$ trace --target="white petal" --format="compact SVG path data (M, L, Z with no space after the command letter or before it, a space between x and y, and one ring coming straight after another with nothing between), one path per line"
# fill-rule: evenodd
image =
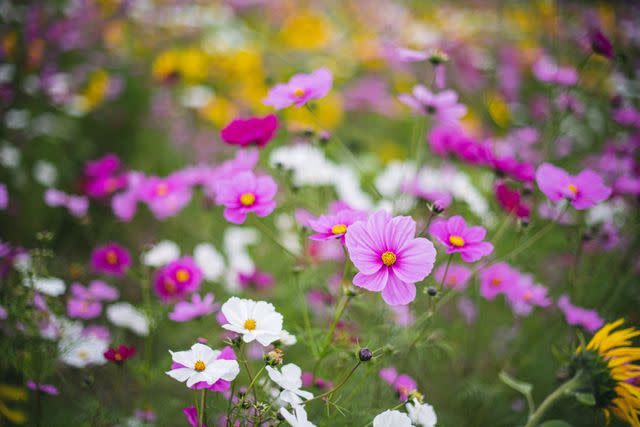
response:
M183 382L189 378L194 372L192 369L186 368L177 368L179 369L174 369L166 372L166 374L177 380L181 382Z

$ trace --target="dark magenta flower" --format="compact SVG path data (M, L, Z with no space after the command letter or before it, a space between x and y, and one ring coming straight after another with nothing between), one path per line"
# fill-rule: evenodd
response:
M243 289L253 288L259 290L265 290L273 286L275 280L272 274L255 269L250 273L238 272L238 282Z
M104 354L105 359L109 361L121 364L136 354L136 348L132 346L129 347L122 344L115 348L109 348Z
M159 298L164 302L168 302L181 299L185 296L198 290L203 279L203 273L192 258L188 257L184 257L173 261L158 270L155 275L154 282L154 289Z
M601 55L609 59L613 59L613 46L610 40L598 29L594 29L589 30L588 36L591 46L592 50L596 53Z
M241 118L235 119L224 128L221 131L220 135L222 140L231 145L238 145L243 147L251 145L255 145L259 147L264 147L274 136L277 130L279 124L277 116L272 114L262 117L253 117L245 119Z
M600 176L591 170L584 170L575 176L571 176L564 170L547 163L538 166L536 173L536 181L541 191L553 202L558 202L564 199L568 199L576 210L581 210L589 208L609 198L612 191L610 187L606 186Z
M91 263L92 267L95 271L118 277L123 276L126 271L131 265L131 259L128 250L117 243L111 242L97 248L92 252L91 259Z
M531 211L531 207L525 203L521 194L519 191L511 189L505 182L500 181L495 184L494 190L496 198L501 207L508 213L515 215L518 218L529 218Z

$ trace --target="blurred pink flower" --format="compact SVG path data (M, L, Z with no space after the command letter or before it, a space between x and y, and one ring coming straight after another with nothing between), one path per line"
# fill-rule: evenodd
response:
M127 249L117 243L111 242L92 250L91 259L91 264L93 269L98 272L104 273L108 275L120 277L124 275L126 271L131 265L131 258Z
M186 322L212 313L216 310L217 305L213 303L214 299L214 295L211 293L207 293L203 298L198 294L193 293L191 302L185 301L181 301L176 304L172 312L167 316L172 320L176 322Z
M260 148L264 147L274 136L278 127L278 118L273 113L263 117L239 118L235 119L219 132L222 140L231 145L245 146L254 145Z
M558 299L556 304L563 313L568 324L574 326L580 326L590 332L594 332L600 328L605 322L598 314L595 310L590 310L575 306L571 304L569 297L565 294Z
M564 170L547 163L538 166L536 173L536 181L541 191L553 202L558 202L564 199L568 199L576 210L581 210L589 208L609 198L612 190L605 185L601 177L591 170L584 170L575 176L571 176Z
M450 264L446 277L444 281L444 286L461 291L463 291L467 287L469 279L471 278L472 272L470 269L463 265L457 264ZM446 268L446 265L440 265L434 272L434 278L437 283L441 283L443 279Z
M504 262L499 262L488 267L482 270L479 275L480 281L480 293L482 297L488 300L492 300L499 294L505 294L512 288L516 286L520 276L519 272Z
M288 83L276 85L270 89L267 98L263 99L263 104L271 106L278 110L285 108L293 104L297 107L301 107L309 101L315 99L325 97L331 88L333 80L331 72L326 68L321 68L310 74L296 74L290 79Z
M157 295L162 301L166 303L184 298L188 294L196 292L199 288L203 278L203 273L191 257L185 257L172 261L163 267L157 270L154 277L154 289Z
M467 227L466 223L463 217L459 216L454 216L446 220L437 220L430 225L429 229L429 233L435 237L443 244L447 247L447 254L459 252L463 261L468 262L474 262L485 256L489 255L493 250L493 246L491 243L482 241L486 234L486 230L480 226Z
M437 125L456 124L465 115L467 110L464 105L458 103L458 96L456 92L452 90L448 90L438 93L431 92L428 88L423 85L415 85L411 94L401 94L398 98L401 102L413 109L416 113L432 116Z

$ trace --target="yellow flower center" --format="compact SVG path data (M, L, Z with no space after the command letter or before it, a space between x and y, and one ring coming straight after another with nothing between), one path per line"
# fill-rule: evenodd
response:
M449 238L449 240L450 244L456 247L460 247L464 246L465 242L463 238L459 236L455 235L451 235Z
M77 355L81 360L87 360L89 356L88 352L83 350L82 350L78 352Z
M502 281L500 278L494 277L491 281L491 283L492 285L497 287L497 286L501 285Z
M575 196L578 192L578 188L573 184L569 184L568 187L568 188Z
M247 319L244 323L244 329L251 331L256 329L256 321L253 319Z
M297 97L302 97L305 93L304 89L298 88L294 90L294 95Z
M194 369L199 372L201 372L205 370L206 368L206 366L204 362L200 360L199 360L195 362Z
M245 193L240 196L240 203L244 206L252 206L255 202L256 196L252 193Z
M105 258L107 263L111 265L113 265L117 264L118 260L118 257L115 251L111 250L110 250L106 252Z
M156 195L161 197L166 196L169 190L168 185L164 183L161 183L156 186Z
M344 234L347 230L347 226L343 224L337 224L339 225L334 225L331 229L331 233L335 235L342 234Z
M190 273L185 269L182 268L177 270L175 276L177 281L181 283L188 281L190 277Z
M391 266L394 265L397 259L395 253L389 251L382 253L381 257L383 264L387 266Z

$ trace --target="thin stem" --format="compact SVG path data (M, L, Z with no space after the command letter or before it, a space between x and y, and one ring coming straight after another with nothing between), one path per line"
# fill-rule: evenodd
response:
M431 209L425 225L420 231L418 234L418 236L420 236L424 234L428 229L433 219L436 215L436 212L432 209Z
M314 377L320 364L320 363L325 357L336 327L344 312L347 306L351 296L344 295L336 308L332 322L328 331L325 337L321 350L320 350L318 359L315 364L312 372Z
M198 413L198 427L202 427L204 426L203 422L205 413L206 405L206 395L207 389L205 388L203 389L202 390L201 399L200 410Z
M245 394L245 395L249 393L252 389L257 379L262 373L264 370L266 365L263 365L259 371L256 374L251 381ZM256 398L255 393L254 391L254 399Z
M450 266L454 254L452 253L451 253L448 258L444 273L441 281L439 285L438 294L442 293L444 285Z
M336 386L330 390L326 392L312 398L304 402L303 404L306 404L312 401L317 400L334 393L342 387L350 378L362 362L358 361L357 363L342 381Z
M297 259L298 257L281 243L278 240L264 224L257 218L253 222L254 225L259 228L261 232L265 235L274 243L278 246L286 253L293 258Z
M582 382L582 373L580 370L573 378L559 387L546 398L538 408L530 417L525 427L534 427L539 424L547 410L551 408L555 403L577 388Z

